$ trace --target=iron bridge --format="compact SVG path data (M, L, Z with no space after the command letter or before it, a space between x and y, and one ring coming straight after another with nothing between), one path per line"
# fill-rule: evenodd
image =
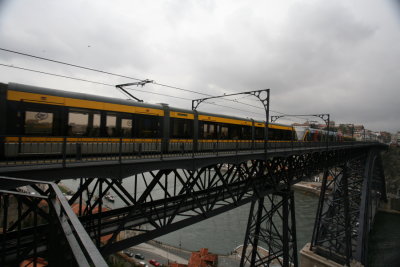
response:
M214 147L206 151L196 152L183 148L180 152L168 154L152 153L131 155L117 151L103 155L82 155L72 158L65 154L52 156L48 158L38 157L8 159L0 161L0 201L1 245L0 266L17 266L24 260L43 258L52 266L108 266L104 258L114 253L249 203L250 209L240 266L298 266L296 236L296 224L294 200L292 185L312 176L323 173L323 178L313 234L310 238L312 251L337 263L349 265L352 260L367 266L368 238L380 200L386 200L385 181L380 153L386 146L378 143L360 142L319 143L309 142L270 142L260 148L252 148L224 150ZM79 179L79 188L68 201L56 184L65 179ZM105 199L110 193L117 196L124 205L114 209L106 209ZM258 246L268 250L268 255L259 253Z

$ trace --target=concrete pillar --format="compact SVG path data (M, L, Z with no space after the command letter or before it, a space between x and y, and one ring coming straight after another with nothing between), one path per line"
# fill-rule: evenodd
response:
M300 254L300 267L341 267L346 266L337 263L326 258L318 255L314 253L314 252L310 250L310 243L308 243L301 249ZM362 267L363 265L357 262L351 262L349 267Z

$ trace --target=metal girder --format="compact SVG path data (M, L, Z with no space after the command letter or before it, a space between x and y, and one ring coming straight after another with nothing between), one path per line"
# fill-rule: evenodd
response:
M345 262L356 253L359 227L360 208L363 179L366 166L365 156L371 149L366 146L331 147L328 151L313 148L302 152L286 151L266 157L254 153L252 161L238 156L233 160L228 157L214 158L207 164L194 165L190 168L159 168L154 164L154 170L135 174L131 177L123 179L118 177L102 178L80 178L80 187L68 204L78 203L78 212L81 221L91 239L93 239L104 256L154 238L229 210L247 203L252 202L246 243L252 252L242 257L257 266L274 262L282 266L297 265L295 221L293 192L289 189L291 185L325 170L322 190L313 237L313 247L317 252ZM5 246L9 251L17 247L10 244L16 244L20 234L28 245L34 243L34 232L39 236L44 234L52 227L38 226L29 230L7 232L2 236L14 241ZM379 157L375 157L375 167L370 170L372 180L368 187L372 193L364 197L374 204L378 191L384 190L383 172ZM112 210L104 210L104 197L111 192L122 200L125 206ZM122 240L116 236L124 230L138 230L136 235ZM38 211L36 216L42 216L48 220L48 225L52 224L57 217L54 213L49 214ZM271 255L262 255L257 248L264 246ZM4 184L3 193L13 188L12 183L8 182ZM37 192L45 198L49 198L49 194L37 187ZM15 185L29 184L33 182L16 180ZM133 189L126 186L127 179L132 179ZM101 237L112 235L105 244ZM332 192L329 198L324 195L331 188ZM27 205L34 205L34 200L26 201ZM365 210L371 210L372 205L367 204ZM45 253L46 246L42 245L41 252ZM140 229L144 225L148 225L147 229ZM141 191L139 184L144 187ZM370 212L369 219L373 219Z
M298 266L297 253L294 200L293 192L290 188L292 184L297 182L307 175L310 169L304 168L304 157L292 157L285 158L274 158L267 161L265 165L265 175L270 178L271 184L275 189L273 193L265 196L259 196L253 200L251 205L245 239L242 251L241 264L244 267L247 263L251 266ZM257 203L257 210L254 209ZM258 192L254 192L256 196Z
M247 263L251 266L298 266L297 253L294 201L293 191L284 190L279 193L275 192L259 199L253 200L250 211L247 229L241 257L241 266L246 266Z
M108 266L103 259L65 198L56 184L52 183L42 183L42 188L38 186L36 181L5 177L0 177L5 183L25 184L26 188L16 188L9 190L0 190L0 214L2 230L0 236L1 255L0 262L0 266L17 266L24 260L28 259L35 265L36 259L43 258L52 266Z
M325 170L321 190L311 245L311 249L318 254L339 263L349 265L353 259L367 266L366 258L367 252L367 242L368 236L379 200L385 197L385 187L381 185L384 181L383 170L377 163L380 156L376 150L371 150L364 153L359 156L348 161ZM371 184L375 178L377 186L372 191Z
M194 153L191 151L184 155L177 154L169 155L154 154L147 157L128 157L120 161L113 155L106 159L102 158L99 160L89 160L83 157L81 162L67 162L65 166L59 163L43 163L33 164L30 161L28 166L17 161L10 165L0 167L0 174L10 176L42 181L51 181L67 179L78 179L82 177L89 178L109 178L118 179L132 176L133 175L160 169L188 169L193 170L219 163L233 163L238 164L247 160L252 160L256 159L265 160L265 151L264 147L260 147L253 150L235 151L213 151ZM326 144L319 142L267 142L268 150L268 157L286 157L292 155L297 155L313 153L318 153L323 154L326 150ZM386 148L383 144L355 142L330 142L329 151L344 152L347 154L352 151L357 154L364 150L374 148L382 149ZM9 184L5 183L0 185L4 189L7 187L15 188L17 186L13 183Z
M214 214L218 214L220 210L230 209L248 202L255 198L266 196L266 188L270 193L282 190L282 186L294 183L315 172L320 170L314 166L321 164L320 157L311 154L296 157L284 158L273 158L267 161L256 161L246 162L239 165L219 164L200 169L196 172L183 170L174 170L169 178L164 178L161 170L158 175L153 173L150 177L140 177L146 185L149 190L140 195L141 210L136 202L130 207L122 208L118 211L103 212L104 220L101 234L118 233L122 229L130 229L148 223L152 223L152 229L127 240L110 243L102 248L102 253L105 255L139 243L148 238L153 238L177 229L181 225L185 225L206 219ZM164 199L154 199L151 188L156 189L152 185L159 184L158 189L164 191ZM167 190L165 184L168 180L174 187ZM136 198L137 192L129 193ZM185 217L185 220L178 220L177 217ZM82 218L84 223L89 219ZM136 175L131 179L137 179Z
M379 201L382 200L386 201L386 197L385 184L384 186L385 179L381 162L381 158L379 152L375 150L370 150L365 163L364 177L362 187L360 208L358 233L357 237L356 250L354 254L354 258L365 266L368 266L368 241L369 233L372 227L377 209L379 205Z
M196 171L178 170L160 171L149 176L142 176L142 182L146 184L146 189L139 197L135 191L134 195L138 198L127 210L124 217L113 223L114 226L110 225L110 221L108 219L109 231L114 231L115 235L125 229L147 223L151 224L153 229L141 236L137 236L128 240L115 242L111 239L102 249L102 253L106 255L119 249L126 244L135 244L145 236L158 236L177 229L177 225L187 225L217 214L228 207L233 208L248 202L246 199L250 196L248 192L253 190L256 186L262 191L267 189L262 186L261 177L257 178L257 171L253 171L253 176L249 177L248 173L243 169L249 169L246 164L237 165L229 164L219 164L205 168ZM163 190L163 199L154 195L154 190ZM174 186L167 186L171 182ZM220 171L223 167L224 171Z

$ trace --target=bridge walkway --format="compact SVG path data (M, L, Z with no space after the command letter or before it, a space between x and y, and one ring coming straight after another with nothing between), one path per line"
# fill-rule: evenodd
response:
M196 152L192 151L185 151L184 153L129 155L119 153L115 153L102 156L97 155L95 156L63 157L57 157L53 155L49 158L30 158L28 159L20 158L0 160L0 175L19 177L24 177L29 179L50 180L54 177L58 179L66 179L83 177L110 178L115 178L115 173L119 173L118 178L127 177L138 173L160 169L175 168L189 169L194 170L206 166L218 163L240 163L249 160L266 160L265 149L250 149L238 150L221 150ZM329 143L328 148L326 143L316 142L295 142L291 143L269 143L267 149L267 157L286 157L289 155L299 155L313 153L321 153L325 151L334 151L346 149L353 149L372 146L370 142L341 142Z

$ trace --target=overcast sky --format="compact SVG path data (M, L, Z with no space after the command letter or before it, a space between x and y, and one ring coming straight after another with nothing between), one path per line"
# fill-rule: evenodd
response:
M8 49L142 79L150 79L160 83L211 95L216 95L271 88L271 110L289 114L330 113L331 119L339 123L364 124L368 129L394 132L400 130L400 1L355 0L317 1L238 1L226 0L204 1L175 0L165 1L108 1L0 0L0 47ZM107 96L126 98L114 88L19 70L0 66L0 82L13 82ZM111 84L129 83L133 80L97 73L0 51L0 64L10 65ZM238 100L248 105L221 100L213 100L217 105L229 106L235 109L203 103L198 110L261 119L265 118L262 106L255 98L246 97ZM167 103L172 106L190 109L192 101L133 91L134 95L151 103ZM152 84L148 84L140 90L190 99L200 98L204 96ZM279 122L292 123L283 119Z

